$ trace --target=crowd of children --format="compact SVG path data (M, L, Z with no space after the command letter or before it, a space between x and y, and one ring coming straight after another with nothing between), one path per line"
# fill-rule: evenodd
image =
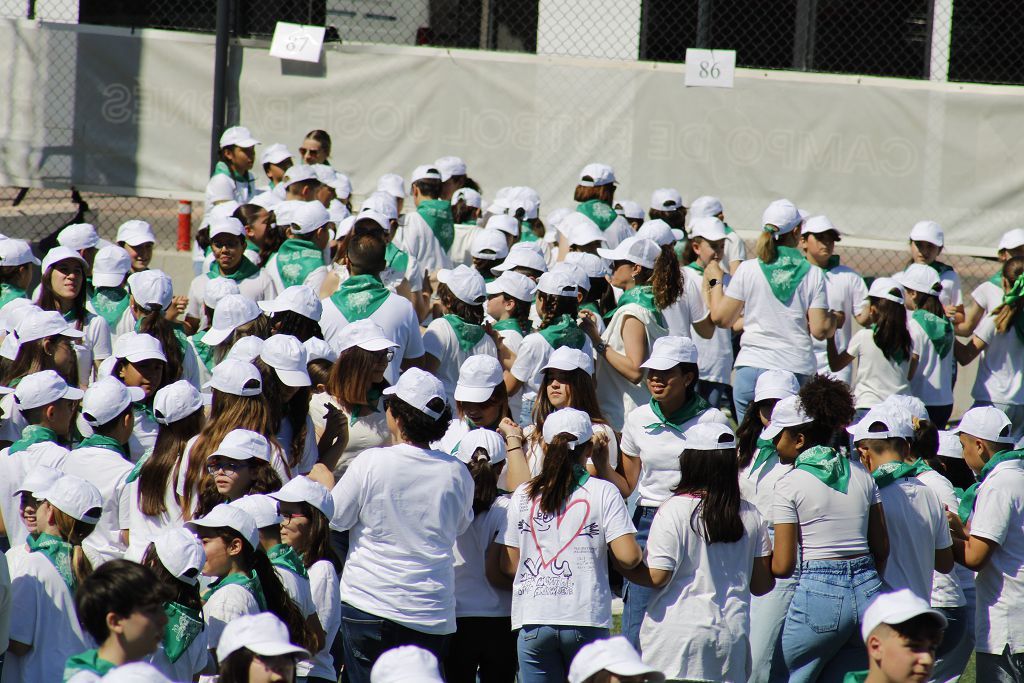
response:
M541 211L541 194L525 185L495 189L486 202L462 159L444 156L404 177L387 173L355 211L350 179L331 165L332 141L324 130L311 130L294 157L284 144L266 145L259 157L266 180L253 173L259 143L246 128L226 130L193 250L195 277L188 286L149 266L157 239L148 223L130 219L108 243L89 223L66 226L41 261L25 240L0 238L0 533L0 647L3 683L116 681L557 683L665 681L956 681L974 655L979 682L1024 681L1024 546L1024 229L1007 232L998 246L999 271L968 294L955 270L941 261L944 233L933 221L912 226L908 267L868 282L834 253L842 229L782 198L765 209L751 258L715 196L687 201L672 187L654 190L649 208L618 198L614 169L598 162L582 168L574 194ZM956 367L977 360L972 407L951 426ZM622 597L621 636L611 637L616 597Z

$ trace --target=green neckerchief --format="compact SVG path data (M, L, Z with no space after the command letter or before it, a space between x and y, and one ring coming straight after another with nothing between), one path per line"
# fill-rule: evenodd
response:
M599 318L603 318L603 317L596 303L591 301L592 302L585 302L579 305L579 310L588 310L592 312Z
M935 261L930 264L929 265L941 276L947 272L954 271L953 267L945 263L939 261Z
M528 221L522 221L520 224L520 237L519 241L525 243L538 241L539 239L532 229Z
M114 663L110 662L99 657L98 653L98 649L91 649L79 654L69 657L66 662L63 674L63 681L68 681L75 675L82 671L87 671L92 672L101 677L116 667Z
M260 581L254 570L249 576L243 573L233 573L226 576L213 583L203 595L203 603L208 602L214 593L225 586L233 584L242 586L254 597L261 611L267 611L267 606L266 601Z
M97 434L93 434L82 440L75 448L75 450L83 448L99 448L109 450L114 452L126 459L128 458L128 453L124 445L118 442L117 440L110 437Z
M614 210L609 204L598 199L593 199L577 205L577 211L583 214L592 220L603 231L607 230L618 217Z
M556 322L546 327L539 329L538 333L554 348L565 346L578 350L583 348L586 340L586 336L573 317L564 313Z
M840 259L839 255L834 254L829 257L825 266L823 269L827 272L831 271L840 265Z
M878 347L886 359L901 365L904 361L908 360L901 350L898 350L890 357L886 351L880 347ZM877 324L871 324L870 328L872 332L872 339L875 340L877 332Z
M304 578L308 578L308 573L306 568L297 554L290 545L279 544L274 546L267 551L267 555L273 565L284 568Z
M726 235L731 234L735 231L726 223L723 223Z
M67 323L74 323L78 321L77 311L73 308L61 314ZM85 314L88 315L88 313Z
M696 260L684 266L691 269L702 275L703 275L705 269Z
M381 382L370 386L367 391L366 404L354 406L350 419L349 425L353 426L365 409L367 413L372 412L378 412L380 399L383 394L383 389L389 385L385 382Z
M954 341L954 332L952 324L947 318L937 316L930 312L922 309L917 309L912 312L912 317L921 327L934 346L940 358L946 358L952 349Z
M73 549L71 544L56 536L45 533L40 533L34 539L30 534L26 540L30 552L40 552L50 561L73 596L78 588L78 583L73 571L71 561Z
M843 455L836 450L825 446L815 446L801 453L795 460L794 468L810 473L827 486L843 494L847 493L851 470L849 462Z
M682 425L711 407L705 399L698 394L694 392L689 400L672 414L665 416L658 401L652 398L648 405L659 421L643 427L647 430L662 427L672 429L682 434L683 432Z
M1024 273L1016 279L1010 290L1004 294L1002 301L1003 305L1011 306L1016 303L1022 298L1024 298ZM1019 314L1014 316L1014 330L1020 342L1024 344L1024 315Z
M758 438L755 445L758 450L758 453L751 467L751 471L756 471L773 456L777 455L777 450L771 440Z
M417 207L417 212L426 222L444 250L449 251L454 239L454 223L451 211L451 205L449 201L438 199L427 199L421 201Z
M133 410L141 412L149 421L154 422L156 421L152 406L144 402L141 401L133 403Z
M144 465L151 455L153 450L151 447L145 451L133 468L126 478L126 483L131 483L138 479L144 466Z
M786 305L790 302L797 288L811 268L810 264L798 249L784 246L777 246L777 259L768 265L758 258L758 263L775 297L782 303Z
M1003 277L1002 272L1002 268L993 275L986 281L1002 289L1002 281Z
M370 274L365 274L350 277L341 283L339 290L331 296L331 300L349 323L370 317L392 293L383 284L378 275Z
M245 250L258 253L261 249L257 244L250 239L246 238Z
M974 507L977 495L977 489L984 480L999 463L1015 460L1024 460L1024 450L1005 450L997 453L984 465L977 477L977 482L963 492L958 510L958 514L962 522L966 524Z
M30 446L36 443L45 442L52 442L62 446L60 437L53 430L40 425L29 425L24 428L20 439L12 444L9 449L9 455L26 450Z
M255 193L255 177L250 171L243 175L239 174L228 167L224 161L218 161L214 170L214 175L227 175L236 183L243 183L247 189L247 196L252 197Z
M106 321L112 331L130 304L130 297L126 288L118 287L97 287L94 291L90 301L95 312Z
M191 336L192 345L195 350L197 355L204 364L207 370L212 371L215 364L214 352L214 348L204 342L203 339L208 330L202 330Z
M453 314L447 314L442 317L450 324L457 338L460 348L464 352L470 352L473 348L485 335L485 331L482 326L466 322L458 316Z
M636 304L650 311L654 314L658 324L664 327L664 320L662 312L655 303L653 293L652 285L636 285L630 289L625 291L618 299L617 307L609 312L603 317L606 319L613 317L616 311L623 306L631 303Z
M304 239L293 237L284 240L277 252L277 267L278 273L285 287L303 284L307 276L318 268L324 266L323 253L312 241Z
M845 674L842 683L864 683L867 679L869 671L850 671Z
M0 283L0 308L16 298L27 298L27 291L19 288L9 283Z
M219 264L215 259L211 264L210 269L207 274L208 279L214 279L219 277L228 279L236 282L240 282L256 275L261 271L258 266L243 255L238 266L234 272L229 274L223 273Z
M164 631L163 644L165 653L171 663L176 662L187 650L204 629L204 620L198 611L175 602L169 602L164 604L164 611L168 618Z
M572 467L572 472L574 481L572 491L583 487L590 477L591 476L586 468L576 462Z
M872 476L879 488L885 488L900 479L911 477L916 477L919 472L916 464L911 464L900 461L892 461L881 465L872 472Z
M506 330L511 330L516 331L523 335L529 334L530 329L523 330L517 318L510 318L498 321L492 324L492 329L497 331ZM532 323L528 326L532 329Z
M404 276L408 268L409 254L395 246L392 242L388 242L385 253L385 258L386 266L396 272Z

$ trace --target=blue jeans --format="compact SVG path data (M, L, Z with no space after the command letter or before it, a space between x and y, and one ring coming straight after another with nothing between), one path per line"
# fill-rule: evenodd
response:
M978 652L976 656L976 672L977 680L987 683L1024 683L1024 652L1018 653L1011 653L1008 644L1000 654L995 654Z
M763 596L752 596L750 610L750 626L751 672L747 683L769 683L773 678L784 677L785 666L782 655L781 636L785 619L797 588L799 576L799 567L792 578L777 579L773 590Z
M639 634L649 600L657 590L634 584L624 579L623 586L623 611L621 624L622 635L628 639L635 649L640 650ZM642 550L646 549L646 543L654 516L658 508L637 505L633 515L633 523L637 530L636 540Z
M526 425L533 424L533 420L532 413L534 405L536 401L536 397L528 399L524 397L522 400L521 411L518 417L519 419L518 424L525 427Z
M745 366L734 368L732 397L736 413L735 417L738 425L741 423L749 405L754 399L756 383L759 376L768 369ZM796 378L801 386L807 381L810 375L796 374Z
M731 406L731 389L730 385L723 383L704 380L699 380L697 387L697 392L701 396L714 408L720 408L723 399L727 399L734 414L736 409Z
M432 652L439 660L443 660L450 635L428 634L363 611L342 601L341 610L342 621L341 632L343 637L344 665L342 680L347 683L369 683L371 668L379 656L386 651L402 645L414 645Z
M942 642L936 653L936 660L931 679L937 683L956 680L963 672L968 662L973 649L974 637L973 630L968 636L968 606L960 607L942 607L938 608L946 617L947 623ZM964 651L963 645L965 641L970 641L970 647ZM973 618L970 624L973 628ZM973 604L970 609L974 609Z
M782 648L788 676L777 680L787 680L791 683L841 681L846 672L867 669L867 654L860 632L860 625L867 604L883 588L872 557L868 555L850 560L810 560L801 563L800 578L783 627Z
M520 672L519 683L564 683L567 678L571 662L581 648L588 643L610 636L608 629L598 627L578 626L534 625L527 624L522 626L518 636L517 647Z

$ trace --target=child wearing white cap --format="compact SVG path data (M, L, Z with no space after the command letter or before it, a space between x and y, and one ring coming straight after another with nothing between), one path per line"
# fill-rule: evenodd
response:
M584 465L595 449L607 448L604 435L594 436L591 420L584 412L569 407L552 413L545 422L543 434L547 447L542 474L517 488L512 497L505 534L495 540L501 551L491 560L498 565L492 568L513 580L512 629L519 629L518 650L520 677L524 683L564 680L577 651L588 642L607 636L612 622L608 573L609 553L626 572L642 562L642 552L635 539L636 532L618 488L608 482L590 477Z
M43 260L41 285L37 301L40 308L45 311L57 311L78 330L83 331L83 336L75 348L77 358L79 379L82 386L86 386L94 375L96 367L111 354L111 331L105 319L87 311L86 262L78 253L65 247L56 247L49 252Z
M332 491L335 508L331 526L335 531L350 531L350 546L341 580L342 624L345 670L353 683L366 681L372 663L387 646L381 640L386 632L392 645L415 643L440 655L450 634L456 631L453 561L453 548L457 537L470 527L475 484L467 468L452 456L430 449L429 445L442 437L452 417L441 380L415 367L404 372L396 385L385 389L387 417L396 445L368 450L357 457Z
M506 347L512 352L518 354L519 347L523 339L532 330L531 309L537 290L537 284L528 277L519 273L505 271L497 278L485 284L487 295L486 313L494 322L490 325L501 337Z
M1003 411L1013 423L1013 435L1017 440L1024 436L1024 333L1024 315L1020 314L1024 306L1024 257L1015 257L1005 262L1002 271L1002 286L1004 293L1001 303L979 323L967 343L956 341L954 351L957 362L964 367L980 355L979 367L971 394L975 406L992 405Z
M434 161L434 167L438 170L442 182L441 199L452 200L459 191L479 191L476 182L468 177L467 165L463 159L457 156L448 155L440 157Z
M663 221L673 229L682 230L686 227L687 208L683 205L684 200L678 190L674 188L661 188L653 191L648 212L648 216L651 221L659 220Z
M210 328L206 330L200 341L208 350L204 350L204 355L210 355L214 365L222 361L238 341L247 337L256 337L263 340L271 335L270 320L255 301L239 293L226 295L217 302Z
M603 233L605 241L610 248L614 248L623 240L635 234L628 222L614 211L613 206L616 187L616 176L611 166L599 163L589 163L581 169L573 199L578 203L576 210L594 222Z
M942 284L941 300L950 315L955 312L959 318L963 318L963 303L961 289L961 278L953 267L938 260L944 248L944 231L937 222L929 220L924 220L916 223L911 229L909 237L910 263L927 265L937 272Z
M270 426L285 453L285 459L292 474L309 474L319 462L315 427L309 413L311 380L307 368L307 351L300 340L289 334L274 334L264 342L259 357L252 362L260 370L264 392L270 412ZM327 471L322 471L318 476L323 477ZM333 483L328 474L327 481Z
M151 335L129 332L118 338L114 347L114 354L101 369L101 373L118 380L139 398L132 398L134 422L127 445L131 462L137 462L154 444L159 426L154 417L151 408L156 391L172 381L168 367L167 358L158 340ZM84 425L79 427L84 434L92 430L88 421L83 419Z
M468 357L460 367L458 382L454 394L457 419L452 420L443 438L431 447L458 457L462 439L473 429L482 428L502 434L519 432L518 427L511 421L510 403L504 381L504 373L500 361L492 356L480 354Z
M722 203L719 198L711 196L700 196L693 200L688 208L687 215L688 224L700 217L713 217L722 221L725 227L726 237L724 256L722 260L723 269L730 274L735 273L741 262L747 259L747 251L743 240L738 233L730 227L726 220Z
M248 128L240 126L226 128L219 140L219 157L212 176L206 187L206 196L207 210L217 202L231 199L241 204L246 203L255 193L255 176L250 172L256 161L255 146L261 143L252 136ZM222 194L226 188L227 195Z
M433 320L423 333L424 358L423 367L443 381L451 405L455 404L454 393L461 365L469 356L481 354L501 358L496 342L501 338L483 326L486 297L485 282L475 270L465 266L459 266L453 269L443 269L437 273L438 283L437 295L444 315Z
M277 229L282 231L285 238L275 253L270 256L264 269L275 283L275 294L293 285L306 284L318 292L327 274L325 252L330 240L330 230L333 226L330 215L319 201L288 200L277 205L274 211Z
M930 608L926 601L906 589L880 594L872 601L864 615L861 633L868 652L868 669L864 671L850 671L843 679L844 683L908 683L927 680L944 680L934 676L936 651L944 637L947 621L939 611Z
M997 254L999 268L992 276L978 285L965 299L965 312L963 321L957 324L956 331L959 336L966 336L972 334L980 321L1002 302L1004 292L1002 285L1002 267L1004 263L1012 258L1024 256L1024 229L1017 228L1004 233L999 242Z
M213 318L216 306L225 296L238 295L240 291L236 282L226 278L216 278L208 283L205 288L203 302L203 321L198 323L199 327L197 331L188 337L188 342L200 362L199 375L202 382L208 381L210 372L215 364L214 353L214 348L204 341L205 337Z
M598 640L584 646L572 661L568 676L569 683L620 683L627 680L637 683L659 683L665 680L665 675L643 661L639 654L627 640L619 635L610 638Z
M318 293L310 287L303 285L297 285L279 293L275 299L258 302L259 307L271 318L271 331L275 334L282 333L292 335L303 343L314 337L320 337L321 331L319 324L323 309Z
M704 278L709 294L711 317L718 326L730 328L742 315L744 332L735 364L733 395L737 420L741 422L754 393L757 376L768 369L787 369L803 380L817 369L811 338L823 340L835 332L835 318L830 315L823 272L811 266L797 248L801 217L794 205L784 198L769 205L762 217L762 233L758 240L755 258L744 262L735 270L727 292L723 283L724 271L715 260L705 267Z
M15 298L27 298L27 291L32 282L34 271L31 266L40 264L39 260L33 255L29 244L23 240L11 239L0 240L0 309Z
M771 546L766 523L753 504L740 498L735 436L728 425L705 423L687 429L685 447L678 459L681 477L672 497L661 506L650 530L645 551L646 563L626 574L630 581L662 590L649 601L639 638L647 661L672 679L693 680L710 679L745 683L748 675L750 594L764 595L775 585L770 566ZM680 650L679 643L688 643Z
M976 572L976 629L977 673L979 680L1008 681L1018 678L1024 664L1024 630L1016 610L1024 591L1024 451L1014 449L1011 421L994 406L974 407L964 415L957 429L966 463L977 475L978 483L965 491L957 514L947 513L954 542L954 555L958 563ZM969 531L963 527L969 521Z
M74 596L80 584L93 570L80 545L99 519L102 498L94 486L74 476L65 475L34 495L43 501L36 510L38 536L29 539L29 552L12 578L12 614L19 615L11 621L10 642L0 680L8 682L61 680L66 659L86 649L89 642L75 615Z
M289 633L290 629L275 615L267 613L242 616L225 627L221 643L216 650L216 658L220 661L218 683L252 683L256 681L294 681L298 660L309 655L308 650L293 643L298 639Z
M38 507L43 501L36 497L39 491L44 491L64 474L58 468L63 462L63 456L54 464L58 466L35 465L21 478L21 482L10 498L14 498L15 506L4 506L4 518L5 533L11 547L5 555L9 571L6 582L10 585L10 575L18 572L25 558L30 551L26 538L38 536L37 513ZM9 619L4 626L5 633L9 625ZM9 480L8 473L4 472L5 480Z
M454 225L450 201L440 198L441 186L441 173L433 166L418 166L411 176L411 194L416 210L403 215L395 239L398 247L409 254L425 269L432 274L440 270L453 267L448 251L454 239Z
M76 402L82 399L84 391L70 385L55 370L44 370L22 377L13 393L14 403L27 423L23 429L19 439L13 442L6 450L7 455L13 455L25 450L33 444L49 442L64 446L70 439L70 432L76 409Z
M246 429L234 429L226 434L207 458L205 470L208 475L200 481L197 513L203 514L217 504L236 501L245 496L268 493L279 489L283 481L271 465L271 444L262 434ZM194 448L190 455L194 457L198 449Z
M454 265L464 264L469 266L472 255L472 246L477 236L484 233L484 229L478 224L481 217L483 200L479 192L471 188L461 188L452 193L450 200L454 232L452 245L449 252Z
M141 272L148 269L151 260L156 239L151 226L148 222L136 219L131 219L121 224L118 228L115 240L116 244L125 250L130 255L132 272Z
M292 154L288 147L281 143L274 143L269 145L265 148L260 156L260 162L268 181L269 190L273 188L282 181L284 174L293 164Z
M125 280L131 271L131 258L123 248L116 245L109 245L99 250L93 260L92 275L92 287L88 302L89 310L103 318L112 332L115 328L130 304L130 299Z

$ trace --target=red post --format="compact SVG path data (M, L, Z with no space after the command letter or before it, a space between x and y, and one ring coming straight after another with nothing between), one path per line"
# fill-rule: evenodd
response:
M180 200L178 210L178 230L177 249L180 251L189 251L191 248L191 221L192 205L191 201Z

